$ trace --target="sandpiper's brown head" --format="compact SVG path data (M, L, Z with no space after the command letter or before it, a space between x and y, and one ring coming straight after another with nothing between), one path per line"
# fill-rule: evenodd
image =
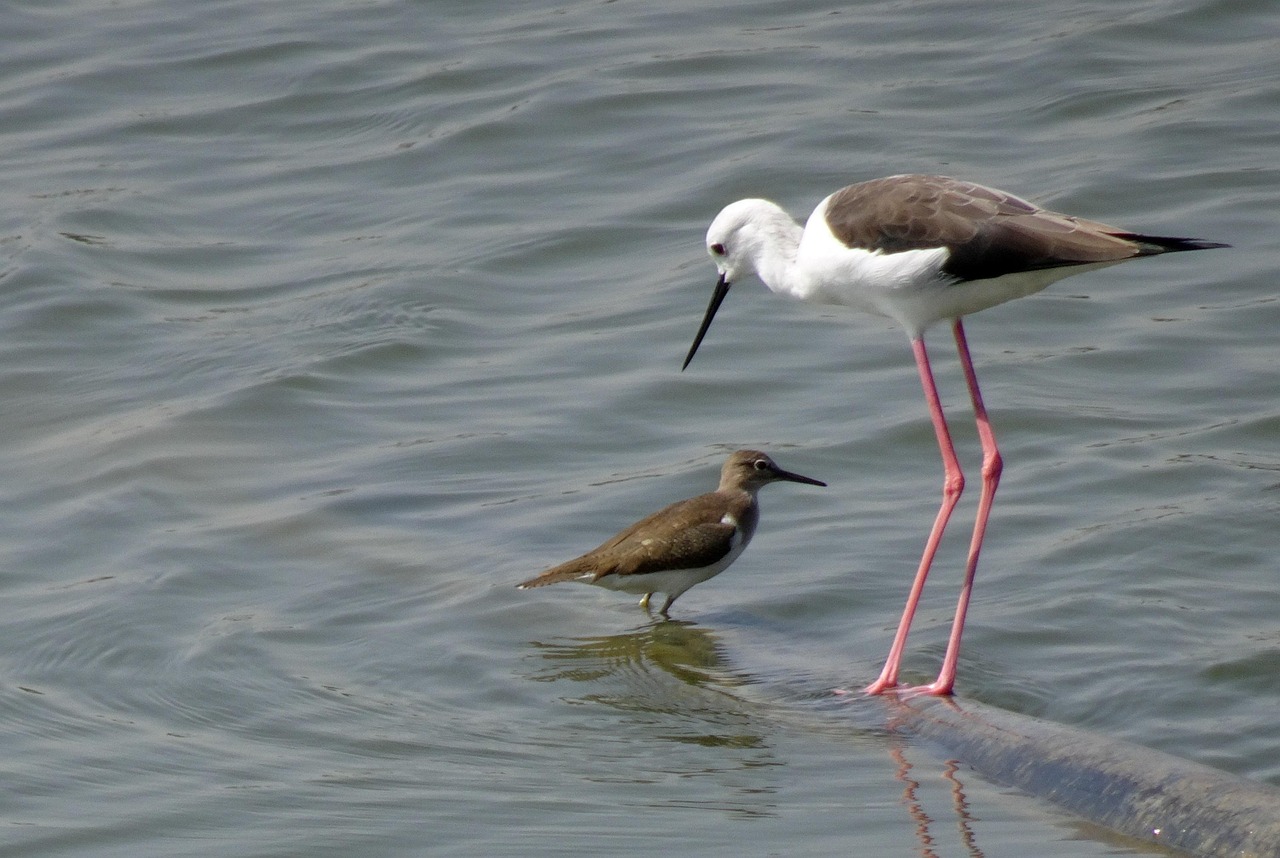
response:
M731 455L722 467L719 491L742 490L753 494L767 484L777 481L787 481L819 486L827 486L824 482L781 469L766 453L755 450L738 450Z

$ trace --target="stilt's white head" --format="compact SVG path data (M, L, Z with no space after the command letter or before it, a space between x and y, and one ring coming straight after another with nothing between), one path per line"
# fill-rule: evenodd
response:
M775 203L762 199L744 199L726 206L713 221L706 235L707 251L716 265L719 276L711 301L682 369L690 363L731 285L746 277L760 274L762 265L774 258L778 263L793 257L801 229L791 217Z

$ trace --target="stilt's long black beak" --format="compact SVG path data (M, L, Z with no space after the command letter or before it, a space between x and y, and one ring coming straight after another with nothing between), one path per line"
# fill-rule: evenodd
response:
M682 372L689 365L710 326L717 311L729 291L731 285L727 280L725 274L720 274L714 292L700 327L681 368Z

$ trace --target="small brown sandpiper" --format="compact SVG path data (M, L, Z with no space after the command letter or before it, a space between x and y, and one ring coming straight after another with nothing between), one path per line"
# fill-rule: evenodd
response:
M643 596L639 604L647 609L653 592L664 592L668 595L659 613L665 617L676 598L695 585L714 577L734 562L753 537L759 518L757 491L773 481L789 481L825 487L827 483L780 469L767 454L752 449L733 452L723 466L718 490L673 504L631 525L595 549L518 585L521 590L567 581L578 581Z

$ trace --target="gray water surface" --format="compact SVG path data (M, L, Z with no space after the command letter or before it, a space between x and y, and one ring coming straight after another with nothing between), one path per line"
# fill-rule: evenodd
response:
M1280 29L1270 2L1097 2L633 3L71 3L12 5L0 30L0 558L0 854L31 855L652 855L1085 856L1142 852L919 746L817 716L806 704L876 676L939 498L941 470L906 338L885 321L787 301L747 282L733 291L690 369L678 371L715 280L702 235L722 205L743 196L771 197L800 216L841 184L899 172L940 172L994 185L1058 209L1146 231L1230 242L1234 249L1146 260L1080 276L968 320L969 339L1006 463L967 627L958 694L1280 784L1280 630L1276 554L1280 485L1276 210L1280 204ZM652 622L628 596L574 585L520 593L512 585L671 501L711 489L726 451L754 446L831 486L768 488L757 540L729 572L681 597L669 623ZM974 502L965 496L911 637L906 678L930 680L944 647ZM955 360L942 329L929 339L962 459L975 474L979 453Z

